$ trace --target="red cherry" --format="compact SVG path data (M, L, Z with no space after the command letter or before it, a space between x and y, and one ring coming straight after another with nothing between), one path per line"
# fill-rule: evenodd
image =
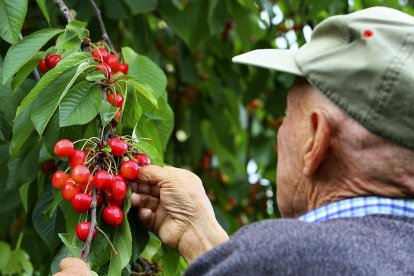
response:
M92 189L93 184L86 182L88 183L77 183L81 190L85 193L90 193ZM89 178L89 182L91 181L93 177L91 175Z
M70 140L66 139L62 139L55 144L54 148L54 152L57 156L61 157L65 157L70 156L74 153L74 146L72 142Z
M107 97L107 101L113 106L118 107L122 107L124 99L123 96L117 93L112 93L114 94L109 94Z
M128 160L121 165L121 174L124 178L129 179L134 179L138 176L140 167L139 166L137 162L133 160Z
M54 160L53 159L49 159L44 161L41 163L41 171L46 174L53 174L56 170L56 165Z
M52 185L57 189L62 189L66 182L70 177L69 175L64 172L60 170L54 173L52 177Z
M94 57L95 61L101 62L104 61L104 63L107 59L109 54L108 51L103 48L99 48L96 50L92 51L92 56Z
M148 156L144 154L138 154L134 156L134 157L140 166L144 166L152 164L151 163L151 162Z
M256 98L254 99L250 102L248 107L251 111L255 111L256 110L262 106L262 103L260 99Z
M68 181L67 181L63 187L62 190L62 195L63 199L69 202L71 202L75 195L79 193L81 193L81 189L73 184L72 182Z
M119 108L114 117L118 120L120 119L122 111L121 107L120 110Z
M113 206L121 207L123 203L123 199L116 199L111 196L113 195L107 195L107 198L110 205Z
M122 211L119 207L115 206L108 206L104 208L103 213L103 219L105 222L106 223L111 226L116 227L122 223L124 216L123 212Z
M79 165L83 165L86 159L86 154L81 150L75 150L73 154L69 157L69 163L71 168L73 168Z
M75 195L72 200L72 205L75 211L82 213L87 212L90 208L90 206L92 202L92 196L87 194L81 193L79 193Z
M106 63L115 71L117 69L118 63L118 59L116 55L114 54L109 54L107 58Z
M121 156L127 152L128 147L127 143L120 139L116 137L109 139L109 141L108 143L112 150L112 154L115 156Z
M71 175L73 179L77 183L82 184L86 184L89 180L90 175L90 171L89 168L83 165L78 165L72 169Z
M42 73L45 74L49 69L47 65L45 60L41 59L39 61L39 68Z
M127 193L128 189L126 184L125 181L121 180L116 180L113 184L111 188L111 196L115 199L120 200L124 199Z
M111 74L111 69L107 64L103 63L99 63L97 66L96 71L102 70L103 71L106 78L109 79Z
M124 181L124 179L121 175L117 174L113 176L115 181L120 180Z
M128 72L128 66L129 68L128 64L124 63L120 63L117 67L117 71L119 71L126 75Z
M89 232L91 226L91 222L82 222L78 224L76 228L76 234L79 240L86 242ZM96 233L96 229L93 230L92 239L96 238L95 237L97 232Z
M56 67L56 66L61 60L62 59L60 55L58 54L48 54L46 57L45 61L49 69Z
M99 170L93 177L92 184L99 190L110 190L114 182L114 179L112 175L108 172L104 170Z

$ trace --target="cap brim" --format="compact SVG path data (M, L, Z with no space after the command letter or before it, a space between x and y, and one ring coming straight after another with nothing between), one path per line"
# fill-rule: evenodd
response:
M233 57L232 62L237 63L246 64L261 67L275 70L292 74L299 76L303 76L303 75L296 63L294 57L298 50L276 49L258 49L260 50L255 50Z

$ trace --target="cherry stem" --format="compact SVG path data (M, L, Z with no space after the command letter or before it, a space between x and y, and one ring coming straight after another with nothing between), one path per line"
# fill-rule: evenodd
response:
M114 255L118 255L119 254L111 241L106 233L101 229L97 226L96 227L96 228L99 232L103 234L108 241L113 251Z
M100 27L102 34L102 39L107 43L111 50L111 51L115 52L114 46L113 45L106 30L106 28L102 18L100 9L99 9L94 0L90 0L91 3L95 11Z
M81 252L81 259L86 262L88 261L88 256L89 254L92 241L93 233L94 228L98 228L96 224L96 219L97 199L97 193L95 187L92 187L92 194L91 213L91 223L87 239Z
M55 5L57 5L57 6L66 19L67 22L69 23L74 20L74 18L70 12L69 8L68 8L63 0L54 0Z

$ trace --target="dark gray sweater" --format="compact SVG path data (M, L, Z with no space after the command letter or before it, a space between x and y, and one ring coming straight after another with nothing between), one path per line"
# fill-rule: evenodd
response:
M291 219L268 220L253 224L241 229L227 242L206 253L190 265L185 275L414 275L414 220L404 217L377 215L372 215L360 218L334 219L319 223L309 223Z

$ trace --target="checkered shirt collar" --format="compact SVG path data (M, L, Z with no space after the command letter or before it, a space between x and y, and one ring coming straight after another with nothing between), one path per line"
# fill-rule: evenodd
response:
M343 200L331 203L313 210L299 217L298 220L309 222L320 222L337 218L350 218L376 214L400 216L404 216L414 218L414 199L399 199L371 196L369 197L360 197Z

